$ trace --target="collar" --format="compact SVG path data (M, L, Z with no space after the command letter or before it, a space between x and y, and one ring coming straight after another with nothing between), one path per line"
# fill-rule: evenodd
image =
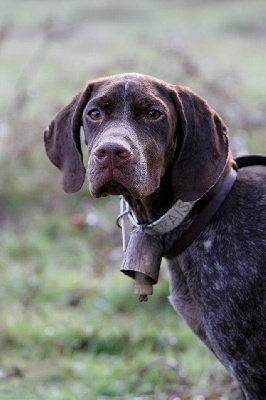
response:
M134 213L130 208L123 196L120 196L120 213L117 219L117 224L122 230L123 251L126 251L127 246L132 229L133 226L141 229L146 233L150 235L163 235L168 232L179 226L192 209L196 202L184 202L179 200L162 216L157 220L149 224L139 224ZM233 185L236 178L236 171L232 168L231 170L222 182L220 189L203 210L182 237L176 241L172 249L165 252L164 255L167 258L173 258L178 254L179 254L195 239L210 220L222 204Z
M209 202L198 215L187 230L172 244L171 248L164 251L164 257L168 259L173 259L185 250L199 235L202 231L207 225L214 216L223 203L232 188L234 184L236 179L237 173L234 169L231 169L222 182L219 189Z
M117 218L117 225L122 229L122 233L123 251L125 251L127 246L128 241L133 227L140 228L146 233L150 235L163 235L168 232L169 232L181 224L181 223L189 213L194 206L195 202L184 202L178 199L171 208L163 215L157 220L149 224L139 224L135 215L133 211L129 206L123 196L120 196L120 213Z

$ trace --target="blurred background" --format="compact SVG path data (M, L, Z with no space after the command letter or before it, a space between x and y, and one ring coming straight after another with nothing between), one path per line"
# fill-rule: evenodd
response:
M0 0L0 183L0 299L1 303L0 326L0 398L4 400L94 400L115 399L162 400L185 399L204 400L227 399L232 382L223 368L177 316L168 303L168 281L166 269L163 264L160 280L148 302L139 304L133 293L133 282L119 272L122 255L120 233L114 222L119 210L119 198L95 200L89 195L87 185L76 195L64 195L59 184L59 173L46 157L42 142L43 131L59 109L66 105L88 80L104 75L134 71L155 76L171 83L187 85L206 99L220 114L229 128L234 155L250 152L266 152L265 129L266 116L265 75L266 64L265 29L266 6L264 0L163 0L133 0L77 0Z

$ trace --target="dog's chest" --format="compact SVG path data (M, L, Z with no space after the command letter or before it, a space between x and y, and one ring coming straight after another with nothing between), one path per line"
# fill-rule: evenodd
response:
M225 251L224 247L217 248L217 244L220 240L215 230L208 229L198 240L197 238L193 244L178 257L168 262L168 266L170 282L170 301L176 312L181 315L195 333L199 336L206 342L205 322L208 318L209 306L214 309L219 301L219 292L223 293L226 289L229 276L229 270L226 270L227 257L224 253Z

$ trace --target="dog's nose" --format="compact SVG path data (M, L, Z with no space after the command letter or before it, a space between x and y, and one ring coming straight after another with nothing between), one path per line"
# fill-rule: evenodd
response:
M131 149L122 144L115 142L106 142L97 146L93 152L95 160L103 167L115 168L128 163L132 154Z

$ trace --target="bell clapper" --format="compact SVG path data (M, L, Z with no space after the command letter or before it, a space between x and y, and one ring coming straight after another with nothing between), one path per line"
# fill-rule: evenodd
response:
M138 295L139 295L139 300L140 302L149 300L147 296L152 294L153 292L153 288L152 281L148 276L144 274L139 272L135 272L135 278L134 293Z

